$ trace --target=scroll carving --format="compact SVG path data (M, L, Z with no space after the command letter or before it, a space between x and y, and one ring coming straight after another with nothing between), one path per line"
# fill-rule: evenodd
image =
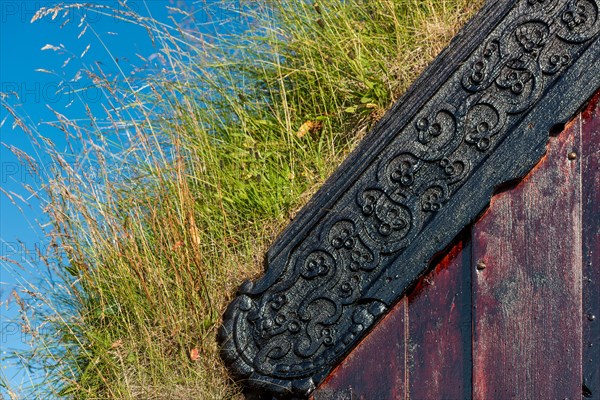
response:
M415 271L403 257L407 249L419 245L420 236L446 208L464 200L455 196L509 136L527 134L514 129L544 94L581 56L598 38L600 30L600 0L524 0L517 2L483 42L396 135L382 151L364 162L369 163L362 173L319 219L313 221L308 234L292 238L293 245L272 259L264 277L255 283L246 282L226 312L220 335L224 358L236 375L248 379L251 385L278 393L308 394L314 387L402 293L406 286L394 287L396 276L390 272ZM413 260L423 272L427 261ZM448 244L442 242L428 257ZM592 66L598 75L600 67ZM400 281L413 281L415 276Z

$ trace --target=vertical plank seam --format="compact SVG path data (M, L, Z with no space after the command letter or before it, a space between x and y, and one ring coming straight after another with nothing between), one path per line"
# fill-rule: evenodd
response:
M579 365L580 382L583 398L584 370L584 339L583 335L584 329L583 323L584 313L584 300L583 296L584 288L584 274L585 270L584 259L584 245L583 216L584 200L583 186L584 154L583 146L584 136L583 127L584 121L582 112L579 112L577 116L579 126L578 133L578 150L577 148L578 158L577 172L578 178L577 182L578 197L578 208L579 228L578 226L580 241L580 275L579 282L580 286L579 295L581 313L580 336L579 348L581 361Z
M475 399L476 389L476 379L475 375L476 369L476 342L477 338L476 323L476 312L475 312L477 297L476 291L477 283L477 278L474 266L476 265L477 261L475 258L476 245L475 234L476 230L474 229L476 221L470 231L470 239L471 241L470 256L471 292L471 379L471 399Z
M465 236L466 240L468 240L468 252L465 252L463 256L463 262L467 262L468 272L470 277L469 288L468 286L469 294L470 331L470 359L468 361L470 372L470 388L465 388L465 392L470 391L470 395L469 399L474 399L474 392L475 378L474 374L475 368L474 369L475 359L475 316L474 309L475 303L474 294L475 276L474 278L475 263L473 257L474 246L473 235L473 231L474 223L468 228L468 232Z
M404 296L403 300L404 304L404 343L404 361L405 387L404 396L405 400L410 400L409 366L410 362L409 361L409 315L408 309L409 305L408 300L408 296Z

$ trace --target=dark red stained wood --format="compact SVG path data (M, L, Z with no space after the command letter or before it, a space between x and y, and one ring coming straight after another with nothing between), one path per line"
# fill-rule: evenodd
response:
M403 298L373 330L328 377L320 386L314 396L315 400L328 397L330 393L341 392L345 393L352 392L352 399L378 400L407 398L405 382L406 366L406 327L407 299ZM332 395L332 399L339 398Z
M600 91L592 100L581 116L582 120L582 144L580 152L581 156L583 184L582 191L583 249L583 349L583 393L586 398L600 399L600 236L600 159Z
M437 265L435 269L423 279L409 296L408 309L408 329L409 369L408 378L410 398L423 400L462 399L471 398L471 278L470 245L468 236L469 232L463 237Z
M581 193L579 161L569 159L568 154L579 149L580 123L577 118L556 138L551 138L546 156L518 186L495 196L488 211L476 224L473 231L473 262L485 264L485 269L477 270L473 279L474 303L473 393L475 399L581 399L581 339L582 331L581 308L581 258L582 254L580 197Z

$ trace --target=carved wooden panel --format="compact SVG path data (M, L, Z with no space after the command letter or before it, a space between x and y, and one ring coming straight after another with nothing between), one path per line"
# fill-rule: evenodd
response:
M484 210L495 188L528 172L544 153L549 131L556 123L565 122L600 85L600 0L522 0L490 2L457 37L332 177L268 251L266 275L255 282L245 282L225 314L220 334L224 358L235 375L257 389L277 393L307 395L427 269L429 262Z
M600 232L600 211L597 206L600 172L597 167L600 160L600 90L586 108L556 137L551 138L546 155L519 184L505 189L493 198L489 209L471 228L460 235L456 243L416 285L330 374L313 394L315 399L391 400L400 399L436 400L443 399L600 399L600 338L597 317L600 313L600 266L597 254Z

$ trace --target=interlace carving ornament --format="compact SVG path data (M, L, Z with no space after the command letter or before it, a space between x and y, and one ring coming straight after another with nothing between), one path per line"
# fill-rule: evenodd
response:
M600 29L600 0L522 0L516 4L479 47L412 119L379 154L371 158L361 175L339 197L322 217L314 221L307 234L297 239L291 250L282 251L271 260L266 275L255 283L246 282L226 312L220 335L224 358L237 376L247 379L251 385L277 393L307 394L351 348L424 269L435 252L425 253L425 259L406 259L411 254L418 254L418 238L453 199L454 195L508 135L526 134L512 129L526 113L598 36ZM448 243L440 243L439 252Z

